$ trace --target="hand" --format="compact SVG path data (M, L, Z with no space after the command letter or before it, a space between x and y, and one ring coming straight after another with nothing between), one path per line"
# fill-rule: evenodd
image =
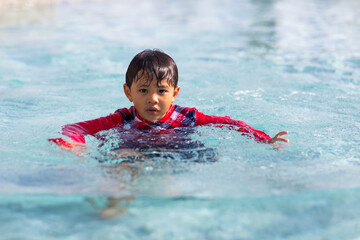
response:
M58 139L48 139L48 141L53 142L59 146L63 149L70 151L77 155L77 156L86 157L86 154L84 153L86 149L86 148L85 144L83 144L71 141L64 140L60 138L56 138Z
M278 133L275 135L276 136L272 138L267 141L269 144L273 144L277 142L278 141L280 141L288 143L289 141L288 139L280 137L283 135L289 134L288 133L288 131L282 131Z

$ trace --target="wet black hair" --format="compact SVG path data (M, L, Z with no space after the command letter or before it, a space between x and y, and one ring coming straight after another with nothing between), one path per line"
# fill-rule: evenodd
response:
M139 80L146 73L149 81L149 85L155 76L158 86L162 80L167 79L169 85L173 86L175 88L177 87L178 79L178 70L175 61L169 56L160 50L156 49L152 50L147 49L139 53L133 58L128 67L126 74L126 84L130 89L133 82Z

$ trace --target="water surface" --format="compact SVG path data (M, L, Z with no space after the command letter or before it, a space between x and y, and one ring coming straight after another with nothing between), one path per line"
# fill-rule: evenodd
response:
M358 16L359 2L354 0L333 1L309 0L300 2L289 0L257 1L151 1L84 1L51 2L47 4L34 3L27 8L12 5L0 19L0 189L0 229L4 239L202 239L355 239L360 236L360 209L358 204L360 181L360 90L360 22ZM127 66L134 55L146 48L159 48L171 55L178 64L180 92L176 104L197 108L206 114L225 115L242 120L272 136L282 130L289 130L290 144L282 145L277 152L274 147L258 143L233 131L211 127L196 128L189 136L192 142L200 141L205 149L214 149L217 161L182 161L181 156L173 159L158 157L136 166L136 173L107 159L112 154L110 144L98 148L98 139L87 137L87 157L79 157L47 142L47 138L56 137L62 125L107 115L119 108L132 106L121 92ZM108 196L134 200L120 202L122 216L106 221L97 212L106 207Z

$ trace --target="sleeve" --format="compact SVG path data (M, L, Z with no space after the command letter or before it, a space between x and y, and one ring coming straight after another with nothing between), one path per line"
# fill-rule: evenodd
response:
M99 132L104 130L108 130L117 126L121 125L123 121L122 115L120 113L116 112L107 116L87 121L70 124L63 126L61 133L66 136L70 137L73 141L80 143L85 143L85 141L84 137L87 135L94 135Z
M196 111L196 120L195 125L199 126L204 125L212 124L216 124L215 126L219 127L223 127L223 125L228 125L235 129L237 131L250 134L251 135L258 141L260 141L264 142L267 140L271 139L271 137L265 133L259 130L257 130L242 121L235 120L227 116L223 117L218 116L206 115L198 111Z

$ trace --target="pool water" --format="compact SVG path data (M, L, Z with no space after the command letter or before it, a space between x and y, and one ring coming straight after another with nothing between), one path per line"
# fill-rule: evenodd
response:
M50 1L28 1L28 5L0 4L0 164L0 231L3 239L308 239L359 239L360 234L360 44L359 1L288 0L168 1L126 1L104 0ZM178 65L181 90L176 103L182 106L196 107L206 114L230 116L274 136L280 130L288 130L291 143L274 146L259 143L226 128L198 127L188 134L190 147L195 141L201 145L183 151L196 154L188 159L169 150L158 150L161 154L148 156L144 161L128 165L118 164L128 157L118 156L113 147L116 137L99 147L97 138L87 137L86 157L75 155L49 143L47 138L55 138L63 125L107 115L119 108L131 106L122 91L127 65L135 54L147 48L160 48L174 58ZM100 214L114 198L118 199L117 217L107 218ZM212 161L199 153L213 151Z

